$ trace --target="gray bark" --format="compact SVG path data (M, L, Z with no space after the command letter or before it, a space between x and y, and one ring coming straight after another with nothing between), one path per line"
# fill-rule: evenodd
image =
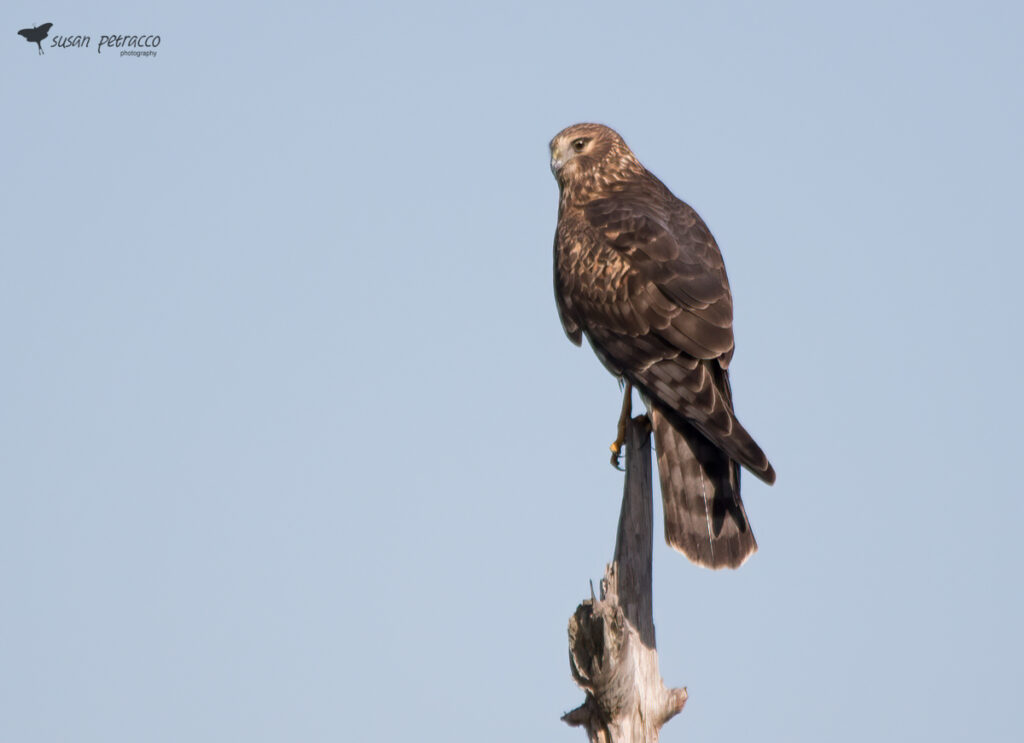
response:
M656 651L652 604L652 570L653 522L650 425L646 416L640 416L628 422L626 442L626 478L613 562L606 567L599 598L593 596L579 605L569 623L570 666L574 680L586 691L586 699L581 706L563 716L566 724L585 727L592 743L655 743L663 724L682 710L687 698L686 688L667 689L661 679Z

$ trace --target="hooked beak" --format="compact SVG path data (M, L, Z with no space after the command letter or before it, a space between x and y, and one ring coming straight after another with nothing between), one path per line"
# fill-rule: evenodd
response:
M558 152L555 146L551 146L551 156L550 165L553 175L557 176L559 172L566 162L566 158L562 154Z

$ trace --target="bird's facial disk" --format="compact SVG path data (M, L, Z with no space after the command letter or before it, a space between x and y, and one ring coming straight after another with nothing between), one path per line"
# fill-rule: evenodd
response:
M587 154L592 150L594 137L588 136L573 136L569 135L556 137L550 144L551 154L551 169L556 178L564 168L572 163L578 156Z

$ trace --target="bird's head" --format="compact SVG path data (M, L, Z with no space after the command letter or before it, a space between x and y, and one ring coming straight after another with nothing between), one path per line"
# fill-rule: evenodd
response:
M560 186L572 184L587 185L601 185L590 181L595 180L607 182L631 173L643 172L643 168L619 134L610 128L599 124L581 123L568 127L557 134L550 142L551 158L551 169Z

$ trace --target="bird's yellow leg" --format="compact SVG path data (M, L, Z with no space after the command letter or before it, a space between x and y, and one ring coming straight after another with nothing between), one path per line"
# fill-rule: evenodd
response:
M611 444L610 449L612 453L611 460L611 464L617 469L622 469L619 465L619 461L622 448L625 442L627 424L631 417L632 386L630 382L626 381L624 387L624 394L620 416L617 427L617 436L615 441Z

